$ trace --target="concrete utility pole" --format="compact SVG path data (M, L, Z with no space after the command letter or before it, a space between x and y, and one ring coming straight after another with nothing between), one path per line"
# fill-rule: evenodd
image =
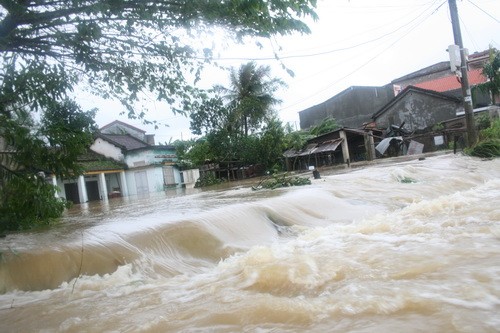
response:
M473 111L471 92L468 77L466 53L463 44L460 27L456 2L456 0L448 0L451 18L455 44L459 46L461 59L461 84L465 117L467 136L467 143L468 147L473 146L477 140Z

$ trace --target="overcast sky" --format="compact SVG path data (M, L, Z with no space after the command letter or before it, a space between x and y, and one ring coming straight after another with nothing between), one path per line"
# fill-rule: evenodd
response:
M318 21L309 24L312 31L311 35L297 35L262 41L264 48L260 50L252 43L219 51L218 55L220 64L237 67L253 59L259 64L272 66L272 76L283 78L289 86L278 93L283 102L278 108L280 119L299 128L298 112L326 100L351 86L383 86L395 79L435 63L448 60L447 46L454 42L447 0L318 0ZM490 45L500 50L500 0L457 0L464 46L472 53L486 50ZM157 144L193 137L189 130L189 119L172 113L166 104L150 102L151 107L147 117L168 125L155 130L152 126L145 126L138 120L130 120L124 115L118 116L122 109L118 103L100 100L83 94L80 99L86 107L96 107L100 109L96 117L97 125L102 126L116 119L144 129L151 134L155 134ZM207 71L202 83L207 87L217 84L226 84L227 73ZM276 50L283 64L295 73L294 77L290 76L273 57Z

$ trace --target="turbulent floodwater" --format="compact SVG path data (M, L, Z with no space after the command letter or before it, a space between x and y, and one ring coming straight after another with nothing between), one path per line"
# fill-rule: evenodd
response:
M0 241L0 332L352 332L500 332L500 159L485 161L461 156L445 155L395 164L378 165L341 174L324 174L310 186L275 190L252 191L244 186L229 189L172 193L147 199L120 201L76 207L69 212L60 226L44 232L9 235Z

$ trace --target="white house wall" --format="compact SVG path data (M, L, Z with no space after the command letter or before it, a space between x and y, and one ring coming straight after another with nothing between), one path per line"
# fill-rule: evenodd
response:
M127 183L128 185L129 195L134 196L139 194L138 192L136 180L136 173L146 172L149 193L159 192L164 191L164 187L162 167L157 165L156 167L142 168L127 170L125 174L126 174Z
M134 152L128 152L124 162L128 165L127 166L131 168L139 166L149 165L155 162L154 156L150 150L142 150L144 151Z
M124 161L124 156L120 148L100 138L97 138L94 142L90 148L93 151L105 156L109 158L111 158L117 161Z
M200 177L200 173L199 169L188 169L190 170L186 170L182 171L182 173L183 183L186 188L193 188L196 182L199 178Z
M172 156L171 160L173 161L176 160L175 153L167 150L166 151L145 149L145 150L134 151L130 151L126 154L124 162L131 168L140 166L149 165L159 164L163 162L166 156Z

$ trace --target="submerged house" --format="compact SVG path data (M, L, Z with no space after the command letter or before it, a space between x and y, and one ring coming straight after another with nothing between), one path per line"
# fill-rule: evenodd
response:
M176 164L177 160L174 147L169 145L154 145L154 135L147 135L145 131L120 121L115 121L101 128L89 150L87 155L80 157L79 161L85 169L85 173L76 179L54 180L54 184L61 189L59 195L76 203L83 203L88 201L108 199L112 197L142 195L155 192L160 192L170 188L178 188L185 185L181 172Z

